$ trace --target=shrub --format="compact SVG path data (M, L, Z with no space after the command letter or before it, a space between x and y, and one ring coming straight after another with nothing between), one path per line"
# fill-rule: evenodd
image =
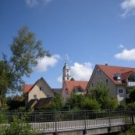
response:
M99 102L94 99L85 98L84 102L83 100L82 108L86 110L100 110L100 104L98 103Z

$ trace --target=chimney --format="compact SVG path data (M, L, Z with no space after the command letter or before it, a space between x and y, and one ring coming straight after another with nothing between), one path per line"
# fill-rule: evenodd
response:
M105 66L108 66L107 62L106 64L105 62Z

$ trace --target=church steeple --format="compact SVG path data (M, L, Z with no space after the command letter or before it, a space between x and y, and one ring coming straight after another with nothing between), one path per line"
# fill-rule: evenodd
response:
M70 81L71 78L69 65L68 65L66 61L65 64L63 68L63 82L66 81Z

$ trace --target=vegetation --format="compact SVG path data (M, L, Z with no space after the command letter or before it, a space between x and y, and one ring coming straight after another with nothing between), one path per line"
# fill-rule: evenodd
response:
M85 101L85 96L81 94L77 95L73 93L70 98L65 105L65 108L70 109L68 108L73 109L78 109L76 108L81 109L82 107L84 99Z
M109 88L105 85L103 83L99 82L100 83L97 83L96 87L91 90L91 98L96 100L97 101L98 101L101 106L101 109L116 109L118 106L118 104L116 100L112 98L109 98Z
M131 102L135 102L135 87L131 87L129 97L131 101Z
M132 126L125 132L120 133L119 135L134 135L135 133L135 125Z
M5 113L0 113L0 120L1 118L0 125L0 135L36 135L37 133L29 124L25 122L26 121L22 118L13 117L13 122L10 123L10 127L9 124L7 122L7 117L3 114Z
M89 99L88 97L86 98L85 98L82 105L82 109L87 110L100 110L100 105L98 101L94 99Z
M21 91L22 89L23 81L22 77L24 76L29 77L32 72L33 67L37 65L37 61L38 59L44 57L46 54L46 56L50 56L49 52L44 50L42 47L42 42L38 40L37 42L35 35L35 34L28 29L26 26L18 30L18 35L12 39L14 40L10 46L10 49L12 53L11 57L8 60L5 54L3 54L3 58L0 62L0 74L1 78L0 82L1 104L4 105L5 103L5 95L7 91L11 90L12 92Z
M63 107L63 103L61 98L60 95L55 95L55 96L53 100L45 109L48 110L59 110Z

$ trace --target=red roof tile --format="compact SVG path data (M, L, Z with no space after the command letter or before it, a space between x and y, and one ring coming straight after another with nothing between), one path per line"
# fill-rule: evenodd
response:
M103 71L115 84L121 84L121 83L113 79L114 74L119 74L123 75L124 79L126 77L128 77L128 76L131 71L134 72L135 72L135 68L127 67L112 66L106 65L97 65L97 67Z
M24 94L28 93L31 89L33 86L32 84L25 84L24 89Z
M63 88L68 90L69 94L71 94L74 88L77 87L81 87L85 92L85 89L87 85L88 81L65 81L64 84Z

